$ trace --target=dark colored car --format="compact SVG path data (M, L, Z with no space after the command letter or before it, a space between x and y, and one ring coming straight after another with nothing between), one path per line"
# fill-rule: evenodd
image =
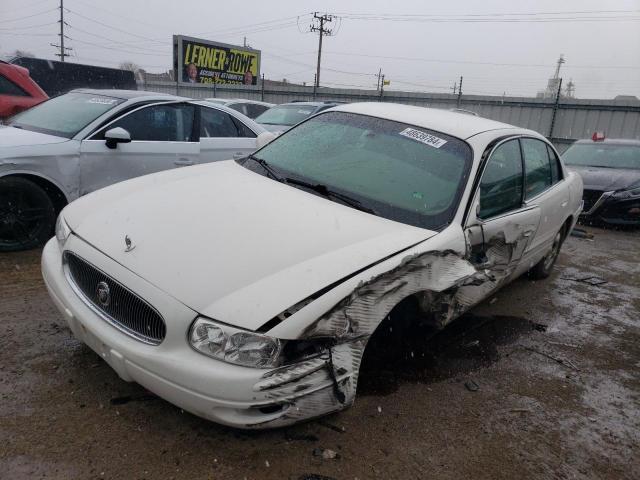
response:
M564 164L570 169L580 174L583 179L584 187L583 200L584 198L583 220L614 225L629 225L640 226L640 140L608 139L596 140L578 140L563 153Z
M255 121L270 131L278 134L283 132L311 116L329 108L339 105L344 102L292 102L274 106L254 119Z
M11 60L12 64L21 66L28 69L31 76L44 91L51 97L66 93L74 89L82 88L138 90L133 71L67 62L63 62L29 57L18 57Z
M28 69L0 61L0 120L11 116L19 112L29 108L47 99L47 95L30 76Z

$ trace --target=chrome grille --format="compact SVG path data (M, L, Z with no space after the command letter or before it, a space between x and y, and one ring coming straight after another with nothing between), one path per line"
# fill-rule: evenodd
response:
M125 333L141 341L154 345L160 344L166 336L166 325L161 315L152 306L118 282L72 252L65 251L63 257L70 283L85 302L105 320Z

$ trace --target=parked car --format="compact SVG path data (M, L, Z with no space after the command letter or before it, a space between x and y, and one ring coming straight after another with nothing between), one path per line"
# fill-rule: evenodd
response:
M274 106L257 117L255 121L270 131L279 134L285 131L309 117L332 107L339 105L339 102L292 102Z
M586 222L595 222L613 225L640 225L640 140L607 139L595 133L592 140L579 140L570 146L563 154L564 161L569 169L578 173L582 178L585 186L583 195L584 201L584 209L582 217Z
M252 119L254 119L267 110L274 106L274 104L259 101L242 99L207 98L206 101L224 105L239 112Z
M549 276L564 240L579 217L583 185L578 175L565 170L553 146L538 133L466 114L388 103L360 103L337 107L306 120L247 158L147 176L102 189L67 206L59 216L55 237L47 243L42 256L43 275L50 294L76 337L94 349L125 381L135 381L183 409L217 422L245 429L281 426L346 408L354 402L360 365L368 340L385 318L396 319L394 309L409 299L422 307L421 320L441 327L527 270L538 279Z
M51 236L57 213L69 202L92 191L123 180L171 168L246 156L274 136L240 113L222 106L173 96L146 92L109 90L77 90L49 100L10 119L9 126L0 127L0 252L34 247L43 243Z
M50 97L57 96L78 88L106 89L137 90L136 78L133 71L71 62L65 62L29 57L14 57L10 62L28 69L31 76Z
M19 112L29 108L48 99L47 95L29 75L29 71L25 68L0 61L0 123L5 119Z

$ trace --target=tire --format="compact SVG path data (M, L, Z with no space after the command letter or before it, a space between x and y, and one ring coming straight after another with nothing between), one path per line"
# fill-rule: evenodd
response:
M55 222L55 210L52 200L41 187L29 180L18 177L0 178L0 252L9 252L29 249L37 247L45 243L53 234Z
M565 237L564 233L566 228L563 226L557 233L554 238L553 244L551 249L533 268L529 270L529 277L535 280L544 279L549 277L559 255Z

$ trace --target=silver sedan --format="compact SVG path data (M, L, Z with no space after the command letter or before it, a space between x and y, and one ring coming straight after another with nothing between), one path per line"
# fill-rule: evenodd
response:
M168 95L137 91L80 89L52 99L11 118L6 126L0 127L0 251L25 249L39 245L51 236L57 213L68 203L85 194L114 183L143 175L173 168L221 160L244 157L269 141L274 136L243 114L224 106Z

